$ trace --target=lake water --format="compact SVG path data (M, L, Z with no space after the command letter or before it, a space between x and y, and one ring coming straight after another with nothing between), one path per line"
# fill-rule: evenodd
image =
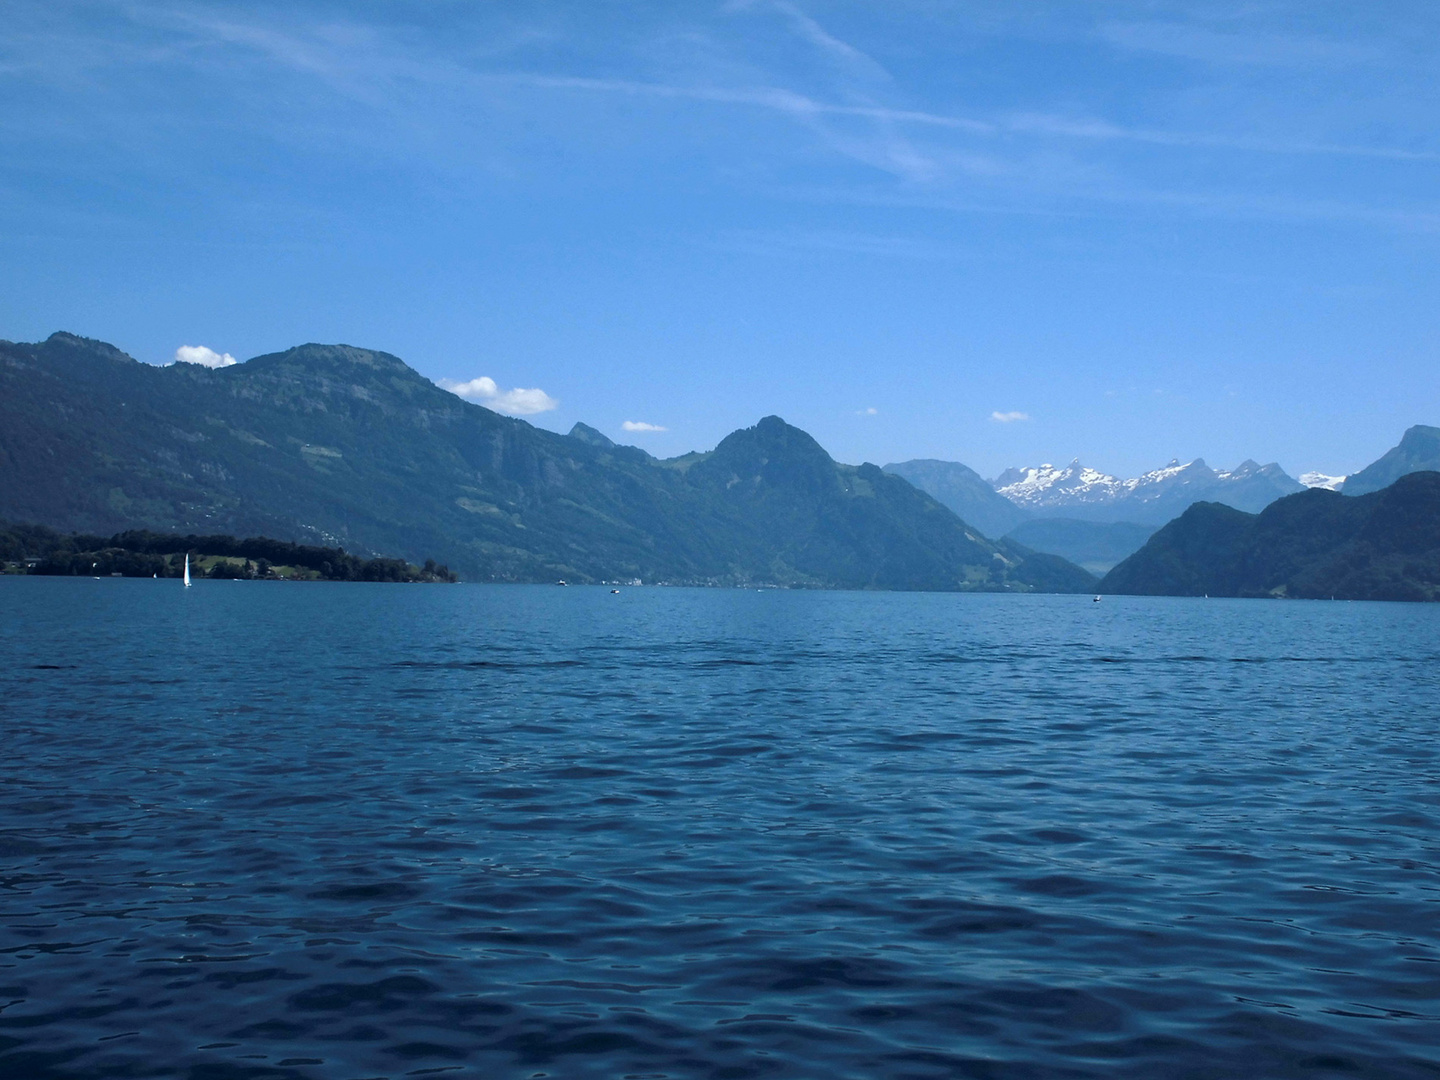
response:
M0 578L0 1077L17 1078L703 1077L707 1078L1440 1077L1440 606L1166 599L704 590L352 585Z

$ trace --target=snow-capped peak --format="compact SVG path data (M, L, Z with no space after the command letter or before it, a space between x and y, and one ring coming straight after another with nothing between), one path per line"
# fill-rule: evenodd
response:
M1048 463L1035 467L1009 469L994 481L997 491L1013 501L1022 505L1046 503L1054 501L1077 502L1091 502L1108 501L1121 491L1122 480L1082 465L1078 458L1062 469Z
M1081 465L1078 458L1062 469L1048 463L1039 466L1008 469L993 481L996 490L1012 502L1038 512L1063 514L1068 506L1083 514L1125 510L1136 521L1176 514L1195 501L1209 499L1256 510L1279 496L1301 489L1277 464L1263 465L1248 459L1229 472L1213 470L1199 457L1183 465L1177 457L1162 467L1125 480Z
M1333 491L1338 491L1346 480L1347 476L1333 476L1314 471L1310 471L1301 474L1298 478L1299 482L1308 488L1320 488Z
M1172 459L1167 465L1162 468L1145 473L1140 476L1123 482L1130 491L1135 489L1165 482L1181 475L1192 469L1197 469L1208 473L1209 471L1203 460L1199 459L1183 465L1176 459Z

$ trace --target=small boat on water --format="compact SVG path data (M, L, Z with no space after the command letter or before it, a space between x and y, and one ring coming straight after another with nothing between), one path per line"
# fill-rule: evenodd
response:
M1095 595L1092 602L1097 603L1101 602L1102 598L1100 595Z
M187 588L191 586L190 569L188 557L188 553L186 553L184 562L183 579L183 585Z

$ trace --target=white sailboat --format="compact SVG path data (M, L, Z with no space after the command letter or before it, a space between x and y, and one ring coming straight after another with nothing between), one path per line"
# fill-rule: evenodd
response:
M183 575L183 583L184 587L191 587L190 570L188 556L187 552L185 556Z

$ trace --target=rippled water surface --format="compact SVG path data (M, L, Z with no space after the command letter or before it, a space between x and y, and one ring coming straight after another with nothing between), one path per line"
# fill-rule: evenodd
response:
M1440 606L703 590L285 584L0 578L0 1075L7 1078L740 1077L1440 1077Z

